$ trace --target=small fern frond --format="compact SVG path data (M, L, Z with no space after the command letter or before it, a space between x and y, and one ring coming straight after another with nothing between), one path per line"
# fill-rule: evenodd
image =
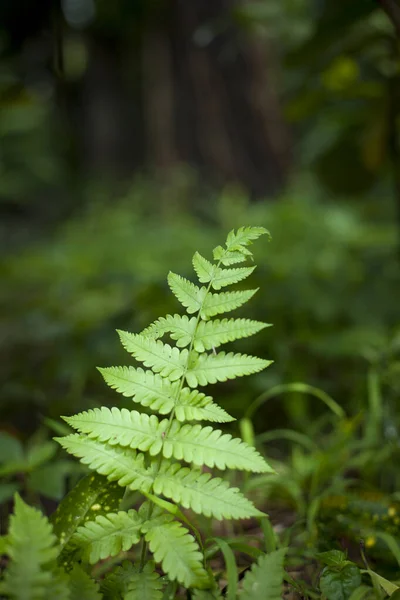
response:
M59 443L71 454L78 458L91 469L108 478L109 481L116 481L119 486L124 486L128 487L132 490L138 490L146 492L150 491L154 478L152 470L146 467L144 463L144 455L139 453L129 448L123 448L119 446L111 446L88 437L77 434L58 439ZM99 507L104 505L104 503L95 503Z
M274 472L256 450L242 441L209 426L192 425L186 424L182 426L175 421L164 441L162 452L165 458L173 458L200 466L205 465L211 468L215 466L219 469L229 468L257 472Z
M196 390L192 390L188 388L183 388L180 393L175 409L175 415L178 421L203 420L222 423L236 420L232 417L223 409L218 405L212 401L212 398Z
M200 353L206 350L211 350L216 348L223 344L242 338L251 336L257 333L263 329L271 325L264 323L248 319L216 319L209 321L200 321L196 330L193 345L194 349Z
M102 600L102 597L99 591L100 587L98 583L91 578L78 564L75 564L70 573L69 585L70 591L69 600ZM58 599L58 595L54 594L53 597Z
M243 248L252 244L254 240L258 239L261 236L266 234L269 235L268 230L263 227L258 227L244 226L239 228L236 233L233 229L228 235L226 242L226 246L229 251L243 251Z
M135 510L132 509L126 512L121 510L117 513L110 513L105 516L98 516L94 521L90 521L83 526L79 527L71 539L70 544L81 552L83 560L92 564L96 564L99 560L118 555L122 551L127 551L140 540L140 532L143 522L139 515Z
M239 596L240 600L281 600L283 591L284 564L284 560L286 549L281 549L262 556L258 560L258 561L246 574L243 581L243 589Z
M154 372L158 373L172 381L178 380L183 374L188 357L188 351L185 349L181 351L177 348L153 339L144 336L123 331L118 331L119 336L124 347L138 361L143 362L146 367L150 367Z
M103 600L114 600L124 598L129 588L130 580L131 582L133 576L138 573L138 568L132 564L132 562L125 560L121 565L116 567L105 576L101 583L101 591L103 595Z
M206 385L212 383L221 382L261 371L274 362L247 355L221 352L215 355L211 354L201 354L194 358L189 368L186 373L186 380L189 386L194 388L200 385Z
M10 523L6 547L6 552L10 560L5 573L4 578L0 585L0 594L18 600L23 598L29 600L46 597L50 590L53 577L50 568L57 558L59 551L57 544L57 539L47 518L42 515L38 510L25 504L18 494L15 494L15 512L10 518Z
M225 292L213 294L208 293L204 301L200 312L202 319L207 319L216 315L232 311L238 308L250 300L252 297L258 290L258 288L253 290L236 291L232 292Z
M254 271L255 267L247 267L231 269L222 269L211 263L198 253L197 251L193 257L193 265L196 272L201 283L207 283L211 282L212 289L218 290L222 288L239 282L245 279Z
M136 411L129 411L124 408L120 410L113 406L111 410L106 407L102 407L89 410L70 417L63 417L69 425L81 433L86 433L91 437L103 442L107 442L111 445L129 446L142 451L149 451L151 455L157 454L162 450L163 436L169 422L166 418L160 423L155 415L150 416Z
M219 589L207 590L201 590L195 589L192 597L193 599L194 600L221 600L224 598L223 597Z
M172 272L168 273L168 283L171 290L178 300L187 310L189 314L197 313L200 309L207 295L207 289L204 287L200 288L188 280Z
M160 576L155 572L153 564L149 562L145 566L142 572L134 574L130 580L127 593L124 596L124 600L161 600L163 596L162 591L162 582Z
M193 587L203 588L209 586L209 578L202 564L203 557L198 546L193 537L183 525L177 521L161 524L156 519L153 526L151 521L147 522L143 528L143 532L156 561L160 563L164 572L168 575L171 580L177 580L188 588Z
M238 488L230 488L228 483L220 478L212 478L210 473L203 473L198 469L190 469L175 463L159 473L154 482L154 493L163 495L186 508L200 514L218 519L241 519L265 516L262 512L258 511L250 501L242 495Z
M270 233L265 228L261 227L241 227L236 232L233 230L228 234L226 242L226 249L219 245L213 252L214 259L219 261L226 266L233 264L242 262L253 255L247 247L256 239L262 235Z
M217 266L213 264L203 257L199 252L195 252L193 256L192 263L194 269L201 283L209 283L215 276Z
M179 382L172 382L149 370L144 370L140 368L126 367L112 367L98 369L110 387L127 397L132 397L134 401L159 412L163 415L170 413L173 408L175 403L175 399L179 386Z
M170 334L171 338L176 341L179 348L189 345L194 335L197 321L195 317L190 318L186 315L166 315L165 317L161 317L154 322L141 333L142 336L149 337L156 339L160 338L167 333Z

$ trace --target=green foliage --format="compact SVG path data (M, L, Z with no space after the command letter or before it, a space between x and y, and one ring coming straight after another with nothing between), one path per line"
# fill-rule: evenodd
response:
M243 591L239 596L240 600L280 600L282 597L282 585L284 574L284 568L283 566L286 549L280 549L264 556L260 557L258 561L245 576L243 583Z
M246 518L262 515L236 488L231 488L221 478L215 478L196 467L225 468L267 473L273 470L255 449L240 440L211 427L183 422L187 420L208 418L213 421L227 421L232 419L211 398L191 388L254 373L267 367L271 362L247 355L219 352L206 353L207 344L201 341L194 350L195 341L207 333L217 337L219 343L254 334L264 325L245 319L216 321L216 329L202 330L197 334L200 323L211 316L241 306L254 292L225 292L216 294L210 292L216 276L216 289L240 281L254 269L229 269L226 278L220 265L242 261L251 256L249 245L267 230L260 228L242 228L228 235L225 249L216 248L217 265L208 272L207 287L200 288L178 276L169 274L169 282L172 290L190 314L196 312L195 320L171 315L155 322L140 335L119 331L120 339L126 350L152 370L116 367L100 370L106 382L123 395L132 397L135 401L170 416L162 421L153 415L115 408L96 408L64 419L78 433L57 439L64 448L102 476L154 498L157 505L165 506L154 494L163 496L206 517L227 518ZM104 512L94 519L87 520L86 515L95 508L93 502L86 502L87 493L78 492L79 507L66 506L55 519L67 553L72 552L86 562L93 564L131 549L142 539L171 581L176 580L186 587L207 588L211 585L200 547L189 531L169 514L163 517L153 515L154 505L150 505L145 519L143 511L106 512L104 502L95 505ZM158 596L158 584L152 587L153 576L146 577L140 569L130 586L148 586ZM64 515L74 513L85 522L73 530ZM167 333L187 348L180 349L158 339ZM202 278L207 264L195 255L194 262ZM96 493L96 480L85 484ZM182 460L195 466L186 467L177 462ZM128 594L133 594L136 587L129 587ZM185 344L181 343L183 328Z
M320 579L320 588L327 600L348 600L352 594L361 584L361 576L360 569L353 562L349 561L343 553L338 551L329 551L318 555L319 560L326 565L321 574Z
M18 495L15 495L15 513L11 516L10 525L5 548L5 553L9 556L10 562L0 585L0 593L8 598L19 600L39 600L47 598L52 588L55 563L58 553L57 540L48 521L40 512L24 503Z

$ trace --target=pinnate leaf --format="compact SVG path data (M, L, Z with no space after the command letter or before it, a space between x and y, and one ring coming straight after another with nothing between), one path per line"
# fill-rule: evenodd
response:
M196 542L191 534L178 522L159 523L156 519L151 527L151 522L147 523L147 530L145 538L156 561L161 563L163 569L170 579L178 581L187 587L207 587L208 583L208 576L202 564L203 557Z
M186 374L186 379L189 386L194 387L211 383L221 382L241 376L249 375L260 371L268 367L273 362L244 354L238 354L221 352L215 355L213 354L199 354L192 362Z
M220 520L225 519L240 519L265 516L247 499L243 496L237 488L230 488L228 483L220 478L212 478L210 473L203 473L198 469L190 469L179 465L175 463L159 473L154 482L154 493L164 496L183 506L207 517L213 517Z
M182 375L184 371L188 356L188 351L185 349L180 352L178 348L163 343L159 340L155 340L144 336L123 331L118 331L122 343L125 349L135 357L138 361L143 362L146 367L150 367L154 372L159 373L164 377L168 378L172 381L179 379Z
M264 323L247 319L217 319L208 321L200 321L196 330L194 341L194 349L198 352L202 352L216 348L222 344L230 342L244 337L248 337L257 333L269 325Z
M105 380L112 388L127 397L132 397L134 401L159 412L162 414L168 414L173 409L177 393L179 386L178 382L172 382L149 370L144 370L140 368L126 367L112 367L99 369Z
M213 294L209 293L206 297L202 305L200 313L203 319L207 319L218 314L229 312L238 308L248 301L259 289L255 289L253 290L249 290L229 292L225 292Z
M71 546L78 548L82 554L82 558L91 564L94 564L100 560L118 555L122 551L127 551L140 540L140 529L143 522L139 515L135 510L132 509L126 512L122 511L99 516L93 521L89 521L83 526L79 527L72 537L70 542Z
M178 300L187 310L189 314L197 313L200 309L208 292L205 287L200 288L188 280L174 273L170 272L168 276L168 283L172 291Z
M281 600L283 591L284 564L284 560L286 549L281 549L262 556L258 560L246 574L243 581L243 590L239 596L240 600Z
M57 539L47 518L42 515L38 510L25 504L18 494L15 494L15 512L10 518L10 524L6 544L6 553L9 557L10 561L7 567L4 578L0 585L0 594L16 600L33 600L45 598L50 591L53 577L51 569L59 552L59 548L57 544Z

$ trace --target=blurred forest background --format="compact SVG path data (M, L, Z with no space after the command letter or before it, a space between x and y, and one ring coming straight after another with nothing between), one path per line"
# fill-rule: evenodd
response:
M161 315L179 310L165 283L169 268L190 278L193 251L206 252L223 241L228 230L245 224L266 226L272 234L272 242L258 245L255 284L261 289L245 315L274 325L239 349L276 362L265 374L221 387L229 411L240 418L251 401L273 386L298 381L323 389L352 417L375 409L376 443L383 437L399 445L400 337L400 61L395 2L367 0L117 0L2 0L0 7L0 310L0 419L8 454L12 452L9 437L23 440L65 414L117 401L94 367L128 363L114 331L115 327L137 332ZM268 402L256 424L260 432L289 426L305 433L325 409L313 399L294 393ZM36 488L53 497L61 496L61 484L49 484L48 471L36 476ZM377 381L385 402L367 405L368 386ZM34 460L39 465L57 452L51 444ZM68 472L71 463L60 460L52 474ZM7 484L2 497L10 497L14 484Z

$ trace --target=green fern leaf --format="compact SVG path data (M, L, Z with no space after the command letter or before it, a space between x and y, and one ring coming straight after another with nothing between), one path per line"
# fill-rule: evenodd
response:
M243 581L243 590L239 596L240 600L281 600L283 591L284 564L284 560L286 549L281 549L262 556L258 560L258 561L246 574Z
M193 345L194 349L198 352L204 352L204 350L211 350L216 348L222 344L228 343L240 338L252 336L270 325L268 324L248 319L216 319L211 321L200 321L196 330Z
M122 565L115 568L105 576L101 583L101 591L103 595L103 600L114 600L124 598L128 590L130 582L133 576L138 573L138 568L129 561L122 561Z
M159 412L164 415L170 413L175 404L175 400L179 386L179 382L172 382L149 370L144 370L140 368L126 367L112 367L108 368L98 368L108 385L126 397L133 397L134 401Z
M221 352L215 355L211 354L201 354L193 357L190 367L186 373L186 379L189 386L194 387L211 383L221 382L241 376L249 375L261 371L274 362L243 354L238 354Z
M202 256L201 256L199 252L196 252L193 257L192 262L193 266L198 278L201 283L207 283L211 281L214 277L217 269L216 265L214 265Z
M154 565L151 563L147 563L142 572L133 575L129 584L128 591L124 596L124 600L161 600L163 596L162 591L162 584L160 576L154 571Z
M165 458L173 457L200 466L204 465L221 469L229 468L259 472L274 472L254 448L228 434L223 434L221 430L214 429L210 426L204 427L186 424L182 426L175 421L172 425L171 429L164 441L162 452Z
M15 494L15 512L10 518L9 532L7 538L6 552L10 560L3 579L0 585L0 594L16 600L38 600L45 599L50 591L53 578L50 568L58 556L59 550L56 537L48 520L38 510L25 504L18 494Z
M95 581L76 563L70 574L69 584L70 592L69 600L101 600L102 596L99 591L100 585ZM58 595L54 595L53 597L58 599Z
M251 245L253 241L257 239L262 235L266 234L269 235L269 232L263 227L257 227L245 226L239 228L236 233L233 229L228 235L226 242L226 246L229 251L235 251L237 250L242 251L244 246Z
M191 534L178 522L160 523L158 519L153 521L148 521L142 529L145 534L145 538L156 561L161 563L163 569L170 579L178 581L187 587L196 587L200 588L207 587L209 583L209 578L202 564L203 557L196 542Z
M105 477L93 473L81 479L78 483L59 504L56 511L52 515L50 519L54 532L58 539L61 548L65 547L76 530L78 526L82 525L86 522L93 519L100 514L105 514L108 512L118 510L124 491L115 483L109 483ZM57 439L62 446L72 436Z
M264 234L270 234L265 228L259 227L241 227L236 232L233 230L228 234L226 242L226 249L220 246L214 249L213 253L214 259L219 261L225 266L241 262L252 256L251 252L247 247L257 238Z
M119 486L128 487L133 490L150 491L154 478L152 470L145 467L143 454L139 454L134 450L117 446L113 446L78 434L74 434L57 440L67 451L80 459L82 463L88 465L90 469L94 470L98 473L105 476L111 481L117 481ZM107 504L101 503L96 503L96 507L107 507L107 512L119 507L111 507Z
M248 267L232 269L222 269L211 263L198 253L197 251L193 257L193 265L196 272L201 283L207 283L211 282L213 289L218 290L222 288L239 282L246 278L254 271L255 267Z
M237 488L230 488L227 482L219 478L211 478L211 473L203 473L197 469L182 468L176 463L169 466L166 470L162 470L155 480L153 489L156 494L163 495L186 508L200 514L218 519L240 519L265 516L262 512L258 511L250 501L242 495Z
M239 282L247 278L254 271L256 267L246 267L230 269L224 269L218 268L214 277L212 281L212 285L213 289L218 290L224 287L226 287Z
M180 393L175 409L175 416L177 420L182 422L190 420L205 420L215 422L230 422L236 420L223 409L213 402L211 397L204 394L196 390L192 390L188 388L183 388Z
M225 249L221 246L217 246L213 251L214 260L218 261L225 266L236 264L246 261L247 257L246 255L240 252L235 252L231 251L231 252Z
M150 416L134 411L129 411L124 408L120 410L114 407L110 410L106 407L91 409L71 417L63 417L71 427L103 442L107 442L111 445L129 446L144 451L149 451L151 455L158 454L161 450L163 442L163 435L168 425L168 419L164 419L160 424L155 414Z
M142 331L141 335L151 337L154 339L158 339L167 333L169 333L172 339L177 341L177 346L180 348L189 345L194 335L197 321L195 317L190 318L186 315L167 315L158 319L143 331Z
M110 513L106 516L100 515L93 521L89 521L83 526L79 527L71 539L71 546L78 548L82 554L82 559L92 564L96 564L99 560L118 555L122 551L128 551L132 546L140 541L140 531L143 521L135 510L132 509L126 512L122 511L115 513Z
M159 373L164 377L168 378L172 381L179 379L182 375L184 371L188 356L188 351L185 349L179 352L178 348L165 344L160 341L145 337L139 334L134 334L122 331L118 331L122 343L125 349L135 357L138 361L143 362L146 367L151 367L154 372Z
M207 293L207 289L204 287L200 288L188 280L174 273L170 272L168 275L168 283L171 290L179 301L187 310L189 314L197 313L201 308Z
M229 312L238 308L247 302L258 290L258 288L253 290L236 291L232 292L225 292L214 294L210 293L206 296L200 311L201 316L204 320L219 314Z

